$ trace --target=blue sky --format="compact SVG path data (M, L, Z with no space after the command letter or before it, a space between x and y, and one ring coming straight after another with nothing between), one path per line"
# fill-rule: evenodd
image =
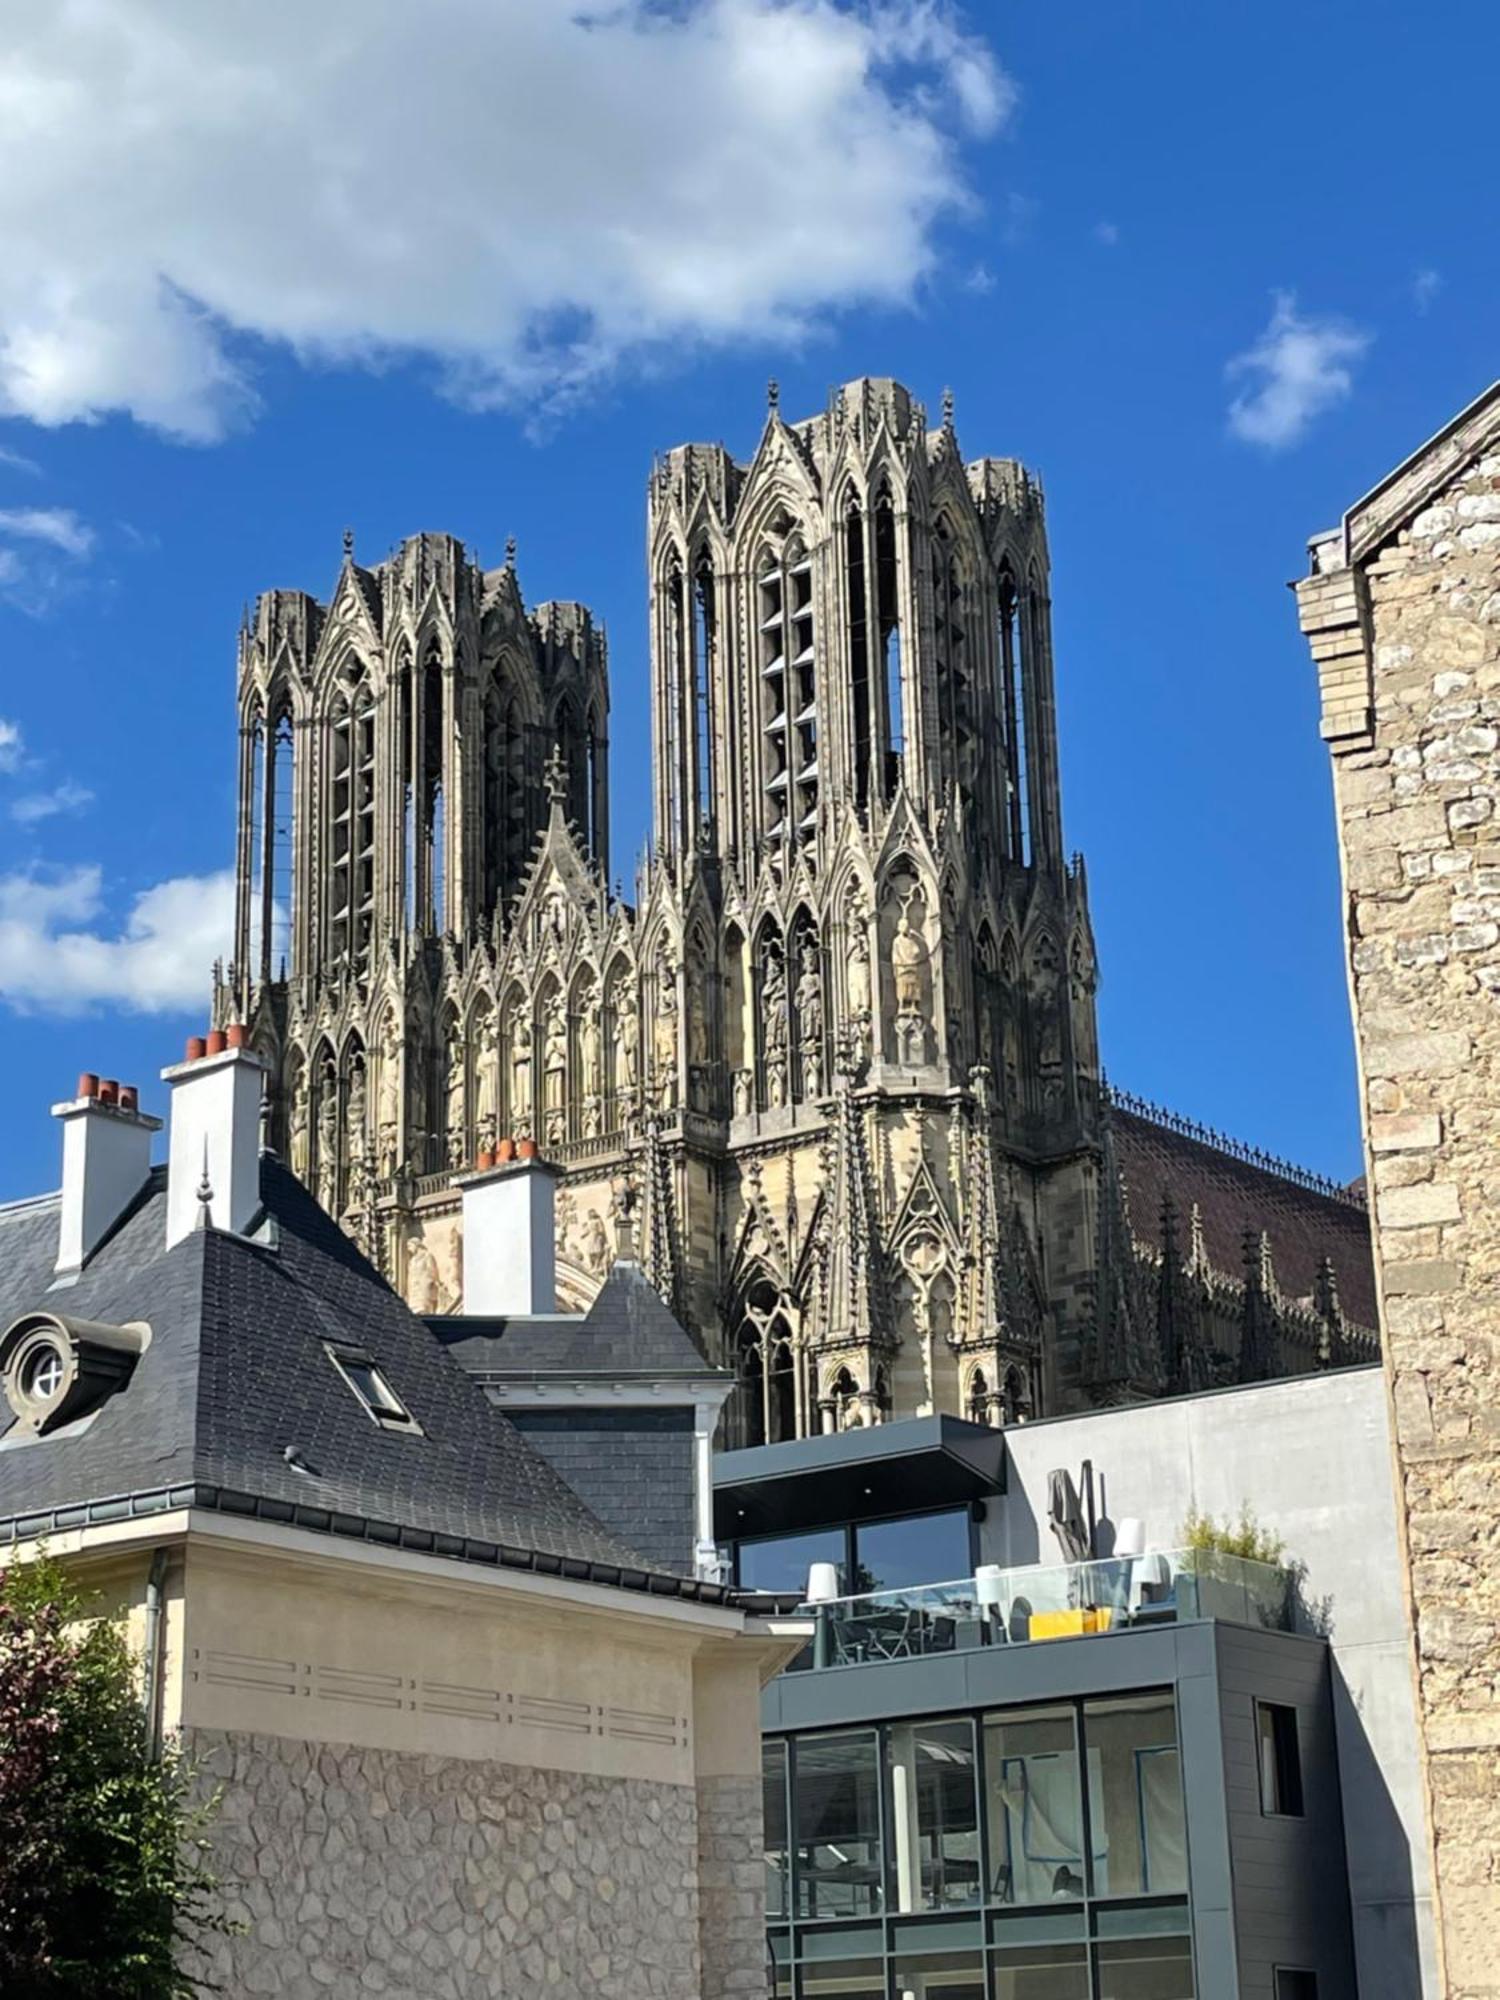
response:
M1285 583L1302 572L1305 542L1499 373L1494 182L1459 78L1495 72L1500 25L1493 6L1127 4L1060 9L723 0L579 23L532 0L431 0L423 10L329 0L312 28L289 0L219 11L176 0L69 0L0 35L0 541L0 1064L9 1083L0 1200L56 1182L57 1140L45 1112L87 1067L147 1085L202 1020L234 823L234 637L241 604L272 583L327 592L346 524L370 561L419 528L449 528L494 562L514 532L525 592L589 601L612 635L614 853L626 865L647 828L644 482L652 452L693 437L753 450L772 373L792 417L820 408L830 384L863 373L896 373L933 409L951 384L964 451L1021 456L1048 490L1067 840L1086 853L1101 959L1104 1060L1120 1083L1339 1177L1360 1167L1332 821L1312 671Z

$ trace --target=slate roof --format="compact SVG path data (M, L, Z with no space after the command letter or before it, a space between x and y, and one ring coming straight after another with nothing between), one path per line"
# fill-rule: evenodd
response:
M1108 1111L1134 1235L1160 1252L1163 1197L1170 1193L1177 1209L1179 1242L1185 1248L1191 1211L1198 1206L1208 1261L1219 1272L1237 1279L1244 1274L1244 1232L1266 1231L1277 1285L1288 1298L1311 1297L1320 1261L1326 1255L1333 1265L1344 1315L1363 1329L1378 1326L1369 1215L1353 1190L1336 1191L1243 1158L1205 1138L1123 1107L1116 1099Z
M602 1524L553 1468L532 1448L285 1168L265 1157L260 1184L268 1222L251 1239L207 1229L165 1249L165 1174L156 1170L137 1204L72 1285L51 1291L58 1219L57 1196L0 1209L0 1328L31 1309L111 1322L145 1320L152 1337L126 1385L89 1416L37 1440L13 1433L8 1408L0 1401L0 1540L190 1504L455 1556L726 1602L730 1594L714 1585L652 1573L642 1556ZM376 1363L423 1432L419 1435L376 1425L330 1360L324 1342L360 1349ZM310 1470L298 1471L285 1455L289 1446Z
M433 1316L427 1323L464 1369L478 1376L565 1376L572 1378L637 1375L702 1377L719 1371L708 1363L635 1262L616 1262L586 1314L522 1316L507 1318Z

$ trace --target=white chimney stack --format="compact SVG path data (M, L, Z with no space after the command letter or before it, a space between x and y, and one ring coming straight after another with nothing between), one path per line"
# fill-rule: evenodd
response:
M188 1041L186 1060L161 1072L172 1089L168 1165L167 1246L172 1248L205 1220L219 1230L244 1234L260 1208L259 1170L260 1120L264 1065L247 1045L246 1029L237 1025ZM200 1194L206 1182L207 1200Z
M151 1140L163 1121L140 1113L136 1088L87 1072L80 1076L76 1099L52 1106L52 1114L63 1122L63 1172L57 1274L65 1278L75 1276L144 1187L150 1171Z
M458 1181L462 1199L462 1312L467 1315L504 1317L555 1312L555 1188L559 1170L534 1155L488 1164L489 1153L481 1154L481 1170Z

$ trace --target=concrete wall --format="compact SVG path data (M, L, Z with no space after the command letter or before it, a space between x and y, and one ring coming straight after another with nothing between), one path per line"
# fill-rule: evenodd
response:
M1009 1491L991 1502L980 1532L982 1560L1013 1564L1059 1559L1047 1518L1047 1473L1065 1466L1077 1481L1085 1458L1093 1464L1106 1549L1117 1521L1133 1516L1144 1520L1149 1546L1173 1548L1191 1508L1223 1518L1250 1503L1259 1521L1284 1539L1287 1560L1302 1566L1300 1595L1304 1625L1327 1631L1333 1654L1333 1701L1347 1826L1349 1882L1363 2000L1409 2000L1417 1991L1437 1995L1420 1766L1382 1374L1375 1368L1333 1372L1008 1429Z
M1330 748L1343 875L1350 983L1362 1082L1368 1174L1374 1191L1376 1267L1400 1492L1446 1977L1453 1996L1499 1995L1500 1851L1500 1582L1495 1525L1500 1486L1500 1396L1495 1301L1500 1275L1495 1169L1500 1132L1500 539L1500 385L1496 385L1348 513L1342 529L1312 544L1312 573L1297 587L1300 618L1319 672L1322 733Z

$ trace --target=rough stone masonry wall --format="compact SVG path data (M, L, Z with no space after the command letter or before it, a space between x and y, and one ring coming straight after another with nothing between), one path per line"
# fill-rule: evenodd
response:
M1447 1993L1464 1999L1500 1993L1500 1406L1500 445L1491 439L1409 522L1345 568L1340 543L1315 545L1315 574L1299 587L1300 610L1323 680L1324 733L1331 743L1347 897L1351 980L1363 1082L1386 1356L1405 1523Z
M541 1994L560 2000L701 2000L765 1991L763 1918L756 1922L752 1956L737 1965L729 1942L711 1979L700 1963L700 1832L697 1796L684 1786L201 1730L188 1732L184 1747L223 1796L212 1833L213 1863L243 1934L215 1943L207 1970L229 2000L269 1994L288 2000L514 2000ZM728 1858L736 1801L713 1797L708 1809L706 1893L732 1917L717 1876L720 1846Z

